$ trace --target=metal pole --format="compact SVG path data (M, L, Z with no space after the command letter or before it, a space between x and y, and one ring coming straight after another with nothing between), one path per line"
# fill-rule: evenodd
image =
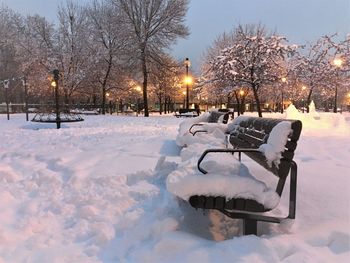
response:
M334 103L334 107L333 112L336 113L337 113L337 87L336 85L335 92Z
M284 112L284 96L283 89L282 87L281 98L281 114L285 113Z
M186 108L188 112L189 109L189 85L187 81L186 83ZM188 73L189 69L188 71L189 67L187 63L186 65L186 77L188 80Z
M24 89L25 97L25 109L26 117L26 121L29 121L28 106L28 93L27 86L26 77L24 77L23 80Z
M8 88L5 88L5 99L6 103L7 115L7 120L10 120L9 109L8 94Z
M10 119L9 110L8 93L9 83L9 80L5 80L3 81L5 92L5 99L7 111L7 120L9 120Z
M59 102L59 88L58 84L59 76L59 72L57 69L53 71L54 76L55 88L55 94L56 112L56 121L57 129L60 129L60 119Z

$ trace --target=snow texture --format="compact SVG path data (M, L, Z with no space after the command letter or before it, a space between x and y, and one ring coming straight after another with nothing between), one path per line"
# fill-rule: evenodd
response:
M292 133L291 126L291 122L285 121L281 121L283 122L278 123L271 131L268 139L266 144L262 144L259 148L260 151L263 152L267 160L267 162L271 167L273 162L277 167L279 165L282 152L285 150L285 146L288 140L288 136Z
M264 117L294 119L300 119L303 124L303 131L294 158L298 165L298 179L296 219L279 224L259 223L259 236L241 236L241 221L229 219L218 212L197 211L168 191L166 186L169 174L179 172L181 176L190 175L204 147L222 147L222 141L218 145L197 143L192 144L182 150L175 142L181 120L172 116L156 116L148 118L115 116L86 116L84 122L79 123L63 124L60 130L55 130L55 124L27 123L23 114L11 115L11 120L7 122L5 114L0 116L0 262L204 262L349 262L350 256L350 179L349 175L350 165L350 113L337 114L319 112L319 119L291 108L285 113L264 114ZM205 167L209 172L206 177L220 175L211 168L220 163L219 170L222 177L244 168L233 165L234 159L225 154L206 159ZM266 188L258 183L263 175L266 187L273 188L276 182L273 176L266 177L265 170L243 155L243 163L255 177L254 187ZM288 190L281 198L278 205L272 213L277 216L285 216L288 212ZM257 113L245 113L254 117ZM192 175L199 175L195 169Z
M203 162L202 167L209 172L205 174L200 173L193 164L189 163L182 164L179 168L170 174L167 179L167 189L175 195L187 201L192 195L217 196L227 197L225 199L238 198L242 198L254 200L262 204L267 208L271 209L277 206L279 201L279 197L273 189L269 189L264 183L257 180L251 175L246 167L230 156L230 154L216 154L217 159L212 158Z

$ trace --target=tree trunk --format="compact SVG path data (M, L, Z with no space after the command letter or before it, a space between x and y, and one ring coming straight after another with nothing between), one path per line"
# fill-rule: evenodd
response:
M259 97L257 92L258 90L258 86L257 88L254 84L252 87L252 88L255 100L257 106L258 116L261 117L262 117L262 113L261 108Z
M234 95L237 103L237 113L239 117L240 115L240 110L241 106L240 108L240 102L239 97L236 91L234 91Z
M306 103L307 104L306 106L306 110L308 114L309 112L309 106L311 102L311 98L313 90L313 89L312 85L314 84L310 84L310 87ZM304 108L304 105L303 106Z
M145 117L149 117L148 103L147 88L148 80L147 65L145 52L145 48L144 46L141 50L141 60L142 64L143 80L143 93L144 111L144 115Z
M102 101L101 106L102 114L105 115L105 111L106 97L105 98L106 94L106 90L105 87L102 87Z
M240 113L243 115L245 111L244 104L245 106L245 96L242 96L240 104Z
M159 114L162 115L163 108L162 107L162 97L160 94L159 99Z
M167 113L168 100L167 96L165 96L164 101L164 114L168 114Z

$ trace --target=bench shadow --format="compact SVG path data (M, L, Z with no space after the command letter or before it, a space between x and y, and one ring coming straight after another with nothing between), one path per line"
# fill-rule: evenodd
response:
M176 144L175 140L165 140L163 144L160 149L160 154L166 156L179 156L181 151L181 147L180 147Z
M242 225L241 220L230 219L218 211L213 210L207 211L209 210L196 209L190 206L188 202L179 199L178 201L180 209L183 215L183 219L179 225L179 230L189 233L208 240L217 241L221 241L231 239L236 236L241 236L241 231Z

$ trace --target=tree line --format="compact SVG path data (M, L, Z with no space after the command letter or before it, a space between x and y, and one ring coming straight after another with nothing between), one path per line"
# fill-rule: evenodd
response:
M289 44L286 38L275 33L269 31L262 25L239 25L231 32L220 35L206 52L202 65L202 84L200 90L203 96L215 94L219 98L226 98L235 100L240 112L243 112L243 106L248 98L255 102L257 113L262 117L262 101L271 102L283 111L285 101L305 104L307 111L312 99L317 101L318 105L328 107L331 100L335 113L340 103L350 105L350 34L344 40L335 34L330 36L326 35L321 37L314 43L303 45L297 45Z
M184 66L170 55L169 47L175 43L177 39L185 37L190 33L184 22L189 0L93 0L87 4L81 4L68 0L57 8L58 24L49 23L45 17L37 15L24 16L4 6L0 7L0 82L10 78L10 95L13 102L24 102L21 80L26 79L31 102L47 102L54 92L50 86L53 70L58 69L60 73L60 93L62 97L61 103L68 105L79 102L100 105L103 113L108 99L122 103L137 98L141 101L145 116L149 116L149 97L158 102L160 112L169 110L169 106L182 99ZM319 107L332 105L336 111L339 104L350 103L349 87L350 57L350 35L343 39L335 34L322 36L314 42L303 45L290 44L286 37L268 30L262 25L239 25L230 32L221 34L204 53L200 74L190 92L192 102L218 102L236 105L238 111L243 113L245 102L252 101L260 117L266 103L272 104L274 109L283 111L286 102L292 102L300 106L308 106L313 99ZM0 88L0 98L3 98L3 89Z
M104 114L106 101L109 98L121 100L141 95L136 87L141 86L144 112L145 116L149 115L148 99L150 94L155 94L161 103L175 100L178 80L181 75L181 64L169 55L169 48L177 39L188 36L188 29L184 24L184 19L188 6L188 0L93 0L89 3L83 5L71 0L67 1L58 7L58 25L48 22L46 18L38 15L24 16L4 6L0 7L0 80L11 79L12 101L23 101L19 80L25 77L28 83L31 101L44 101L52 95L52 89L49 84L54 69L58 69L60 73L60 93L62 93L62 103L69 105L78 101L84 101L100 105Z

